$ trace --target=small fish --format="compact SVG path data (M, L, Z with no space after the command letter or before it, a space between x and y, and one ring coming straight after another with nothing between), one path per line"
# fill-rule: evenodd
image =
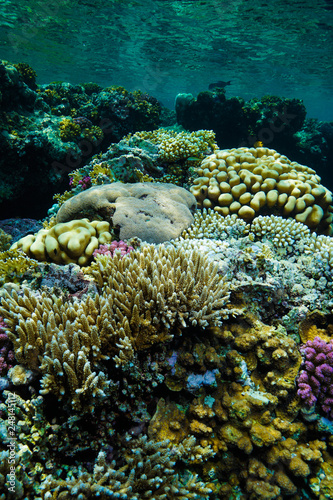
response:
M226 86L231 84L231 81L223 82L225 81L217 81L219 82L209 84L208 89L211 90L215 88L224 88Z
M263 147L263 142L261 141L256 141L253 145L254 148Z

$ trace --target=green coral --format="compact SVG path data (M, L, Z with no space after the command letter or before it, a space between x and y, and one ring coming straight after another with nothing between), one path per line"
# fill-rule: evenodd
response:
M96 83L92 82L86 82L88 83L83 83L82 86L84 89L85 93L89 95L89 96L95 93L98 93L102 91L103 89L101 86Z

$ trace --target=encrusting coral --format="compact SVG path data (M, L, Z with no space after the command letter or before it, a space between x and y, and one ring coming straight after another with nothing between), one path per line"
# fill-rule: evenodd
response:
M272 213L286 217L293 217L298 222L304 223L311 229L322 233L331 234L332 210L332 193L320 184L320 178L313 169L291 161L274 150L262 148L237 148L218 151L204 159L197 171L199 177L194 180L194 184L190 189L197 199L199 208L212 208L223 215L236 214L241 218L249 222L257 215L264 215Z

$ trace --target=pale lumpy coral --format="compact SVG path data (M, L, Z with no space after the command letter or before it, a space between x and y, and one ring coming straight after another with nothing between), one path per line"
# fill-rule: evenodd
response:
M59 209L56 220L60 223L83 217L102 219L109 222L122 240L131 238L136 236L149 243L162 243L180 235L183 230L193 222L192 212L196 209L196 198L187 190L172 184L164 183L127 183L115 182L110 184L92 187L67 200Z
M11 250L21 250L29 256L39 261L51 261L62 264L76 263L80 265L85 265L92 258L93 252L97 249L99 245L108 243L112 240L109 222L95 220L91 222L86 219L71 220L67 223L60 223L55 225L49 229L42 229L34 235L29 235L22 238L12 245Z
M216 151L202 161L201 165L197 170L198 176L190 189L196 198L199 208L212 208L223 215L235 214L246 221L251 221L255 216L260 215L276 214L285 217L293 217L296 221L306 224L310 229L327 234L332 234L332 193L321 184L321 179L313 169L290 160L273 149L265 148L247 148L243 147Z

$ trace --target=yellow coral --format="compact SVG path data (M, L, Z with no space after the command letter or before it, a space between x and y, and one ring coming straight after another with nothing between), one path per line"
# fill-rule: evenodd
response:
M99 244L104 244L111 241L110 226L108 222L98 221L89 222L88 219L81 219L71 221L67 223L60 223L53 226L49 229L43 229L34 235L29 235L16 242L11 248L13 250L20 249L29 256L40 261L52 261L61 264L76 263L80 265L85 265L91 258L94 250L98 248Z
M17 249L11 249L0 253L0 285L9 282L19 283L24 275L27 271L31 272L37 267L38 263L30 258L22 252Z
M218 273L218 266L196 250L176 249L172 247L147 245L140 250L132 251L123 259L117 255L112 259L105 256L97 256L91 267L93 276L108 296L110 322L117 336L121 335L121 340L117 342L121 348L116 358L118 365L128 361L127 349L130 344L137 350L145 349L158 342L169 340L189 324L205 327L211 324L219 324L221 319L229 314L226 308L229 296L227 284Z
M3 252L9 249L11 240L12 240L12 236L8 234L4 231L1 228L0 230L0 252Z
M93 126L90 128L85 128L82 132L83 137L87 140L91 142L92 142L93 146L98 144L103 140L104 136L103 130L99 127L97 126Z
M60 122L59 126L60 132L60 137L63 142L66 142L73 141L79 137L81 133L81 129L79 124L74 123L71 119L65 118Z
M319 176L310 168L291 161L274 150L266 148L236 148L218 151L203 160L201 166L197 170L199 177L194 180L194 184L190 189L197 199L199 208L212 208L223 215L236 214L245 221L250 221L264 210L279 214L285 217L293 217L298 222L302 222L310 228L328 234L332 231L331 224L333 218L331 212L332 195L330 191L321 185Z

